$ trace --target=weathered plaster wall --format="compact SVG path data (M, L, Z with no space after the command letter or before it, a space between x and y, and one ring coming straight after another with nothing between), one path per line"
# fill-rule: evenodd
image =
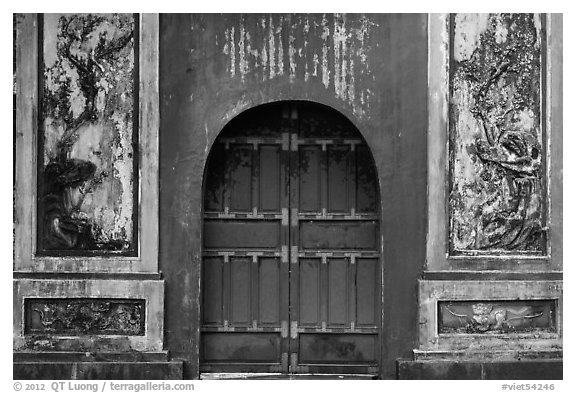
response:
M185 371L186 377L197 377L200 283L202 182L204 167L211 145L226 123L244 110L264 103L282 100L309 100L329 105L347 116L362 133L371 148L376 162L382 195L384 286L383 377L390 378L395 376L395 358L410 356L417 343L417 278L421 273L425 257L427 84L427 15L389 15L162 15L160 22L160 101L161 119L160 142L161 150L160 187L160 267L167 282L165 347L176 357L186 359Z

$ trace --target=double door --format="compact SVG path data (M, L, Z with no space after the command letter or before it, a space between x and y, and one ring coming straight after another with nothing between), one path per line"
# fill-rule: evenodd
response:
M204 222L203 239L200 366L203 372L347 373L377 374L380 356L381 298L381 278L378 187L376 173L371 153L359 133L347 119L326 107L304 102L292 102L266 105L246 112L232 121L215 141L207 164L204 188Z

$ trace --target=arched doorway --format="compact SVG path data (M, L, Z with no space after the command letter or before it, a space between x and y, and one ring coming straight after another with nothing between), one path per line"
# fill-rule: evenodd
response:
M381 345L381 266L380 207L376 169L369 149L358 130L341 114L326 106L301 101L267 104L248 110L231 121L216 140L210 154L205 172L200 363L200 372L248 372L378 374Z

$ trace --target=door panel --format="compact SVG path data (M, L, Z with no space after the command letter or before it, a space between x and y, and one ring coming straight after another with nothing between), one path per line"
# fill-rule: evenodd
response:
M351 157L349 146L333 145L328 145L326 154L328 163L327 168L327 175L328 189L327 198L328 202L327 211L330 213L343 213L350 212L348 193L348 183L350 179L349 166L349 161Z
M337 327L345 328L349 327L349 308L350 304L349 299L350 295L349 284L349 269L350 265L345 258L327 258L328 280L328 295L327 299L328 307L327 324L328 328Z
M280 182L281 174L281 167L280 162L281 150L279 146L269 145L261 145L259 151L259 177L260 182L259 187L259 210L263 212L269 212L280 211L281 207L280 204L281 186Z
M358 221L350 219L342 220L335 216L334 219L310 220L301 220L299 230L301 248L313 250L327 249L334 250L368 250L377 251L378 235L377 221Z
M299 290L299 295L300 325L303 327L314 327L321 328L321 323L320 306L321 302L320 289L321 285L320 281L321 275L321 259L317 258L300 258L299 265L299 286L292 290ZM297 274L294 270L293 275Z
M214 144L207 166L205 189L203 242L204 246L202 285L201 368L202 372L288 372L287 350L289 270L286 262L288 243L287 206L288 134L282 132L282 116L277 107L255 117L249 112L242 122L232 122Z
M204 259L202 282L204 290L203 303L203 325L219 325L223 323L223 287L224 279L223 281L224 271L222 258L206 257Z
M258 287L258 319L262 326L279 326L280 322L280 291L279 293L281 275L280 262L280 258L261 258L259 262Z
M250 266L251 260L244 258L232 257L230 260L230 288L231 286L230 295L231 302L230 313L230 322L232 326L239 327L247 327L250 325L251 309L250 311L251 297L250 287L252 277Z
M204 244L206 248L245 249L257 248L260 249L276 249L280 247L281 239L281 223L277 220L258 220L241 218L236 220L211 219L207 219L204 226L205 232L205 240Z
M231 144L226 151L226 159L229 161L226 166L227 170L226 174L229 176L228 182L230 193L230 209L233 211L238 211L248 212L252 210L252 193L253 153L251 145Z
M300 193L299 197L300 201L300 211L305 212L314 212L320 210L321 202L321 189L320 174L321 156L322 152L320 146L301 146L299 150L300 171L298 179L300 184Z
M210 361L231 363L252 362L267 362L272 363L280 361L279 342L279 338L277 334L263 333L236 333L208 333L203 335L203 357L205 361Z
M374 164L368 147L364 145L357 146L356 163L356 186L355 190L356 194L356 213L377 213L378 209L377 178Z
M375 335L345 334L301 334L300 344L301 362L313 364L322 363L340 363L357 364L367 362L376 362L378 343Z
M380 242L376 174L369 150L354 127L342 116L306 103L282 103L261 108L262 116L256 116L253 111L234 120L216 141L207 166L204 213L203 310L201 370L217 372L269 372L376 373L378 367L380 322Z

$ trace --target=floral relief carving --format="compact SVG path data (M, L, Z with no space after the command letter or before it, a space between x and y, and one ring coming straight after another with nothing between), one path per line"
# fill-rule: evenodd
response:
M40 207L40 251L94 250L127 251L133 248L133 223L135 171L134 106L134 16L127 14L45 14L43 18L41 119L42 123L40 180L42 199Z
M545 188L544 169L545 155L541 125L541 45L539 16L530 14L492 14L471 17L459 14L454 19L455 28L451 90L452 99L451 122L451 184L450 188L451 246L453 251L544 253L546 248L546 231L544 210Z
M144 300L100 299L27 299L26 303L27 321L26 331L30 334L103 334L140 335L144 334Z

